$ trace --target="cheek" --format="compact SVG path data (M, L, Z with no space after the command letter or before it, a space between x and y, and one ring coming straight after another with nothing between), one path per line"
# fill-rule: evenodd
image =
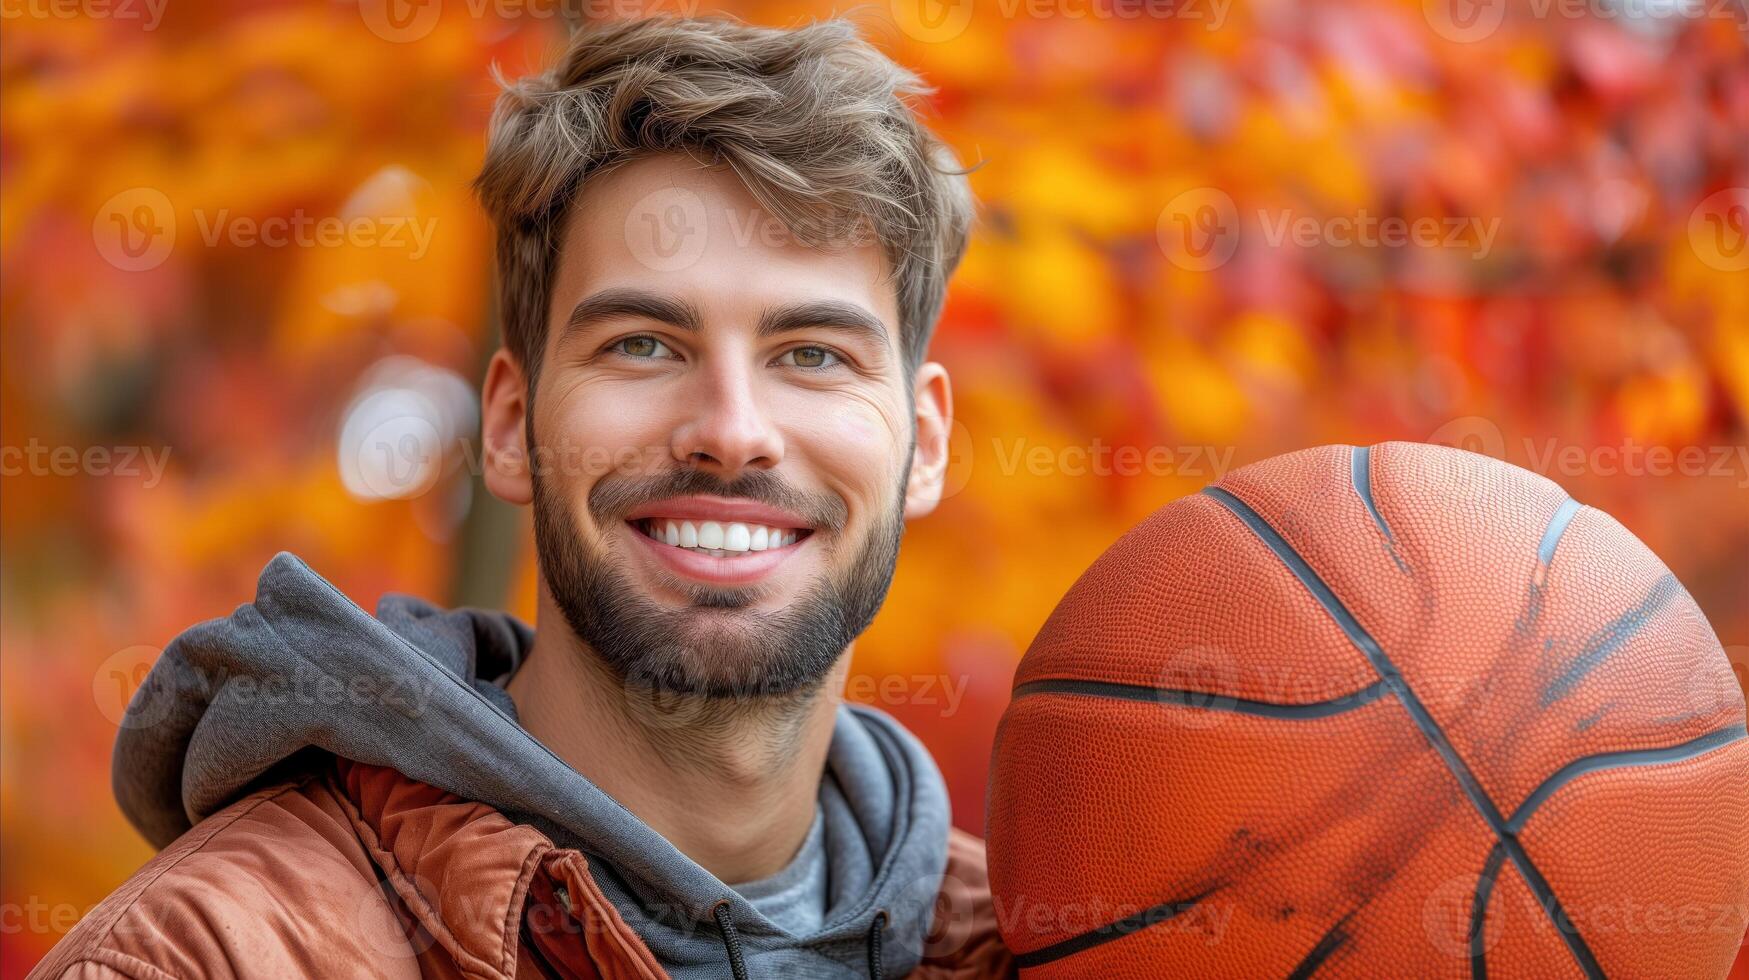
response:
M616 470L631 475L647 474L661 468L668 455L667 428L671 423L653 411L649 400L630 397L611 384L556 386L544 406L537 405L536 424L542 451L548 453L547 468L556 483L584 489L601 477Z
M798 421L792 429L796 446L820 467L824 478L856 498L878 501L884 499L898 479L898 473L909 438L908 430L898 428L888 414L870 402L857 399L822 410L817 404L798 416Z

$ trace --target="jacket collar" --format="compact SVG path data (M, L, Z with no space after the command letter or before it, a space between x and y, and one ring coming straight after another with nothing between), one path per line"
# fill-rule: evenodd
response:
M604 976L659 978L666 975L653 956L595 884L581 852L559 848L537 828L511 821L496 809L406 777L394 769L338 759L332 779L357 832L386 886L394 891L425 937L445 950L467 972L488 976L514 977L524 934L524 918L531 892L559 896L576 942L573 951L595 961Z

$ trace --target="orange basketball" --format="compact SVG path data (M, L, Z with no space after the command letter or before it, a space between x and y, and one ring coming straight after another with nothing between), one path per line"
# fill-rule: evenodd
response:
M1111 547L1068 591L1021 662L995 750L988 818L989 870L1003 932L1028 977L1508 977L1723 978L1749 925L1749 749L1743 696L1716 637L1686 590L1644 545L1608 515L1576 503L1552 481L1487 457L1438 446L1392 443L1368 449L1324 446L1245 467L1204 491L1161 508Z

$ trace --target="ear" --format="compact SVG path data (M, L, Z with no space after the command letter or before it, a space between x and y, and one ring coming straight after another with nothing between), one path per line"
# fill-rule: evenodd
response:
M949 439L953 412L951 387L945 367L935 362L927 362L919 366L913 380L916 444L906 491L904 516L907 520L925 516L933 511L941 499L949 462Z
M492 494L505 501L519 506L531 503L533 494L529 450L526 440L529 401L526 376L519 363L505 348L499 347L490 361L482 387L481 414L485 485Z

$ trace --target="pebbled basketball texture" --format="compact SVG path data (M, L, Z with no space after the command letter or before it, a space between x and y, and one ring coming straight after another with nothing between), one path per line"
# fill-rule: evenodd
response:
M1391 442L1370 449L1335 446L1297 452L1240 469L1205 491L1164 506L1119 540L1080 577L1047 621L1018 668L1014 696L997 734L987 826L990 877L1004 936L1028 977L1724 978L1749 927L1749 749L1743 696L1715 634L1685 589L1646 547L1608 515L1573 502L1554 482L1488 457L1437 446Z

